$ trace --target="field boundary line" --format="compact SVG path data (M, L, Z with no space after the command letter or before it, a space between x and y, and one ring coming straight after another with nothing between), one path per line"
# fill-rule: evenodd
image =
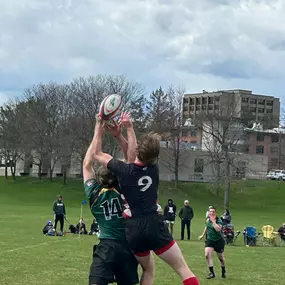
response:
M2 253L7 253L19 251L26 249L38 247L39 246L49 245L52 243L46 242L42 243L41 243L33 245L29 245L20 247L13 249L0 251ZM63 240L57 240L52 242L66 241L62 239Z

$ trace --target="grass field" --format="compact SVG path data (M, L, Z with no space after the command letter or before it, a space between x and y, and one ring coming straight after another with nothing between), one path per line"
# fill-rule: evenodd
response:
M92 246L98 240L93 236L82 236L68 235L64 237L46 237L42 235L42 229L46 221L52 218L52 203L58 193L62 194L67 208L67 218L75 224L80 214L80 203L84 198L81 181L70 181L68 186L62 186L60 182L42 182L32 179L20 179L15 182L0 177L0 285L64 285L87 284ZM164 205L168 198L173 198L178 208L183 204L183 200L187 198L194 209L195 217L192 223L192 241L179 241L179 221L175 225L175 235L188 263L199 279L201 285L210 284L227 284L236 285L245 284L256 285L285 284L284 258L285 254L285 247L244 247L241 235L235 246L227 246L225 252L227 267L227 280L220 279L220 270L216 259L214 260L217 276L215 280L205 280L207 270L204 255L204 242L196 240L203 230L205 212L208 206L213 204L218 207L218 213L222 212L222 199L211 195L209 184L181 184L177 190L172 189L170 183L162 183L160 187L160 204ZM253 225L259 229L265 224L270 224L276 228L285 221L284 212L285 190L285 183L268 181L244 181L239 183L233 183L231 193L231 208L235 229L241 230L247 225ZM157 259L155 285L181 284L175 273ZM82 214L89 227L92 217L86 204Z

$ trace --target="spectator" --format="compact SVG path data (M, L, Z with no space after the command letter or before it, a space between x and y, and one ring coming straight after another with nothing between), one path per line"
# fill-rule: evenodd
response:
M76 226L76 233L79 234L87 234L86 224L84 223L83 218L80 218L79 221Z
M230 212L226 207L225 210L221 217L221 219L224 225L225 224L230 224L231 222L231 216Z
M65 205L62 200L62 196L60 195L59 194L58 199L53 203L54 221L55 219L54 230L56 231L58 220L60 223L60 229L61 233L63 232L64 224L64 219L66 215Z
M190 230L191 220L192 220L194 216L194 212L192 208L192 207L189 206L189 202L190 201L186 200L184 202L184 207L180 209L179 216L181 220L181 240L184 240L184 235L185 227L186 225L187 231L187 239L190 240Z
M173 227L175 220L176 212L176 208L175 204L174 204L172 199L168 199L168 204L165 206L164 211L164 217L167 224L170 228L170 234L173 235Z
M99 230L98 224L96 220L97 219L94 219L92 225L91 223L89 235L93 235L98 234Z
M284 222L278 230L279 235L282 240L285 240L285 224Z

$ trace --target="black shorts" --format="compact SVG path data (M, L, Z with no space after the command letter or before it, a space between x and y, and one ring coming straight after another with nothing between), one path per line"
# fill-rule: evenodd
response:
M224 252L225 242L223 238L220 239L216 241L206 240L205 243L205 247L207 247L214 248L214 252L215 251L218 253L222 253Z
M147 256L150 252L151 249L158 255L162 254L170 248L175 242L169 232L168 227L165 223L163 216L154 213L147 216L141 217L135 217L126 219L125 228L126 237L131 248L136 256Z
M89 285L93 284L100 285L106 285L115 282L119 285L133 285L139 283L138 272L137 274L138 267L138 263L134 255L131 251L126 241L122 241L107 239L102 239L98 245L94 246L93 253L93 261L90 267L89 280Z

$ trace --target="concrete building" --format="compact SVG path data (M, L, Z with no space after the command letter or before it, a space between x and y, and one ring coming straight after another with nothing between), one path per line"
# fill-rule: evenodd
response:
M254 94L249 90L244 90L237 89L233 90L224 90L213 92L208 92L204 90L202 93L185 94L183 98L183 119L184 123L188 118L195 118L196 115L202 112L218 112L221 114L228 112L229 105L232 109L234 103L233 113L232 115L236 118L244 120L246 124L251 124L254 122L261 122L269 128L278 127L280 115L280 99L272 96Z
M215 180L216 175L207 152L199 150L184 150L180 157L179 170L179 181L190 181L211 182ZM259 179L264 179L267 173L268 165L268 157L264 155L252 154L254 155L245 154L239 153L241 154L234 154L235 163L236 167L231 167L231 176L236 178ZM174 180L173 165L173 157L171 157L171 149L162 149L160 156L160 179L162 180L169 181Z

